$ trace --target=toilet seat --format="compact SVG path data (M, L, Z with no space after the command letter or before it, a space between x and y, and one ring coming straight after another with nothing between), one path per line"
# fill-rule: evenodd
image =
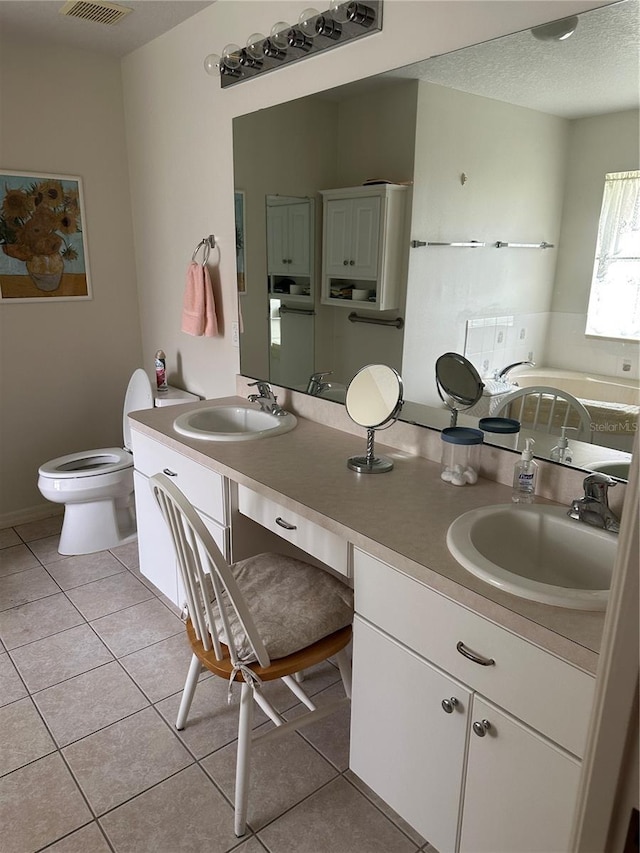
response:
M95 477L123 470L133 466L133 458L131 452L123 448L112 447L74 453L55 458L41 465L38 471L40 476L59 479L71 479Z

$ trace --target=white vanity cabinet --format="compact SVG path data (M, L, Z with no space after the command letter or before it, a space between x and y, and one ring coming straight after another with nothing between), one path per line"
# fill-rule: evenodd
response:
M357 549L354 553L356 624L354 633L351 768L442 853L524 853L531 850L558 851L567 849L594 686L593 677L483 618Z
M405 216L407 200L407 187L395 185L374 185L322 191L323 201L323 232L322 303L331 305L358 306L372 310L387 310L397 308L399 303L401 275L406 256L405 235Z
M194 506L223 554L228 558L230 549L229 542L227 487L225 479L219 474L206 468L181 454L138 432L133 430L134 480L140 566L141 573L146 577L177 606L183 606L183 593L171 537L149 486L149 478L158 473L164 473L171 478Z

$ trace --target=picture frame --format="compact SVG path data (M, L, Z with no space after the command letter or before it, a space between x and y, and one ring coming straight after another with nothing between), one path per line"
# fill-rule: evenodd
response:
M85 226L86 220L81 176L76 176L0 169L0 303L25 303L30 302L90 300L92 296Z
M242 294L246 293L246 281L245 270L246 266L245 243L245 192L242 190L234 190L234 197L235 222L236 238L236 256L237 278L237 287L238 293Z

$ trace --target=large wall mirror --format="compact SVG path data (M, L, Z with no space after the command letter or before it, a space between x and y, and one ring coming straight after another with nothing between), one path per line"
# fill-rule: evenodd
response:
M627 0L579 15L575 32L564 41L539 39L529 30L234 119L235 188L245 192L246 292L240 296L244 327L240 352L241 373L339 401L352 377L367 363L386 363L401 373L406 393L402 419L441 429L450 418L437 394L434 363L443 352L459 352L471 361L491 392L494 375L513 362L535 362L508 374L518 384L560 387L582 401L598 403L601 411L592 437L605 459L631 450L640 401L638 330L607 336L585 333L605 176L639 170L638 1ZM359 290L358 315L368 322L352 322L351 304L326 304L320 290L323 239L322 190L357 187L371 180L408 184L396 308L385 311L367 303L375 291ZM618 290L605 302L627 316L638 309L638 287L633 307ZM627 267L638 280L640 230L634 230ZM554 442L536 442L536 452L545 456ZM572 464L585 467L578 452ZM312 382L311 374L332 372Z

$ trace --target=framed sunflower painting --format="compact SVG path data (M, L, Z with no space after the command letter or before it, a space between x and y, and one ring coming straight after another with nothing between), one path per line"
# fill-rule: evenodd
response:
M0 302L28 302L54 299L61 300L92 299L84 227L85 221L81 177L0 171Z

